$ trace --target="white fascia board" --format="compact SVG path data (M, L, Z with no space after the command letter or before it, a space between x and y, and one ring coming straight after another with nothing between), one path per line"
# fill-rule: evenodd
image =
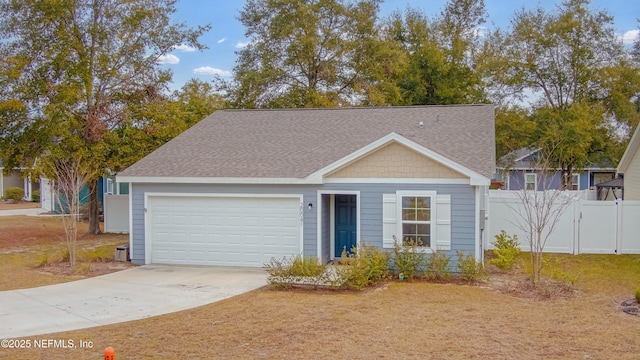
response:
M294 178L261 178L239 177L165 177L143 176L124 176L116 175L116 181L122 183L164 183L187 184L321 184L321 182L314 183L306 179Z
M392 142L396 142L413 150L427 157L468 177L471 185L490 185L490 179L437 153L394 132L393 132L373 142L354 152L331 164L313 173L306 178L311 183L323 183L323 177L332 172L367 155L384 146Z
M525 158L534 154L540 151L542 149L540 148L535 148L537 149L532 149L532 150L526 153L520 157L515 159L514 162L521 161Z
M616 170L618 174L624 174L628 168L635 153L640 145L640 126L635 131L622 157Z
M325 184L367 184L455 184L470 185L470 179L460 178L328 178L324 180Z

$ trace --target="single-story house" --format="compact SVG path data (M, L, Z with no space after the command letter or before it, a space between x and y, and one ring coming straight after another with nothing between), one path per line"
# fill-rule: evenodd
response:
M640 200L640 126L638 126L635 131L621 160L617 168L618 174L623 176L624 182L624 187L623 200Z
M24 189L24 195L23 199L27 201L31 201L33 191L38 189L38 185L37 182L32 180L30 176L24 176L23 172L24 168L14 168L9 171L8 170L8 174L5 173L5 169L3 165L2 160L0 160L0 198L4 197L5 191L10 188L18 187Z
M561 187L562 171L559 169L550 169L550 174L541 174L541 168L537 165L540 148L526 147L514 151L501 157L498 161L494 181L502 183L502 190L521 190L526 186L528 190L533 190L558 189ZM601 165L593 163L587 166L583 169L576 171L572 174L572 188L569 190L581 190L596 189L596 185L616 178L616 169L610 165ZM608 160L604 164L611 164ZM539 179L542 175L546 179Z
M272 259L301 254L326 261L341 257L342 252L364 243L386 249L394 248L394 239L419 242L426 253L439 248L454 259L458 250L482 260L481 240L490 178L495 169L494 105L437 106L267 110L225 110L216 112L117 175L117 181L129 183L131 260L137 264L156 263L261 267Z

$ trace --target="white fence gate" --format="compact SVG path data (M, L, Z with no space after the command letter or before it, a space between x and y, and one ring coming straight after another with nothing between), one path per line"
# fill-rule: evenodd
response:
M586 195L573 201L564 211L549 238L544 248L545 252L569 253L574 254L586 253L591 254L640 254L640 201L601 201L585 200ZM488 213L487 232L484 238L484 249L493 249L492 242L502 229L509 234L517 234L522 251L530 251L529 246L525 233L516 225L523 221L518 214L523 206L517 197L515 191L490 191Z
M106 233L129 233L129 195L115 195L105 194L104 199L104 227Z

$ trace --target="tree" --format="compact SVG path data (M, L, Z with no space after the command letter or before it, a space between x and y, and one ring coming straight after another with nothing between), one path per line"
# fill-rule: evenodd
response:
M439 17L429 19L418 10L408 9L403 16L398 12L391 15L387 21L387 36L402 47L408 60L408 66L399 78L398 83L402 96L401 104L406 105L433 104L454 104L483 102L485 98L481 85L481 77L475 68L477 60L475 55L479 46L477 29L484 21L486 14L483 0L449 0Z
M149 90L133 95L130 99L126 118L117 128L110 132L109 136L106 140L110 149L106 165L112 172L117 172L128 167L189 128L215 111L224 107L224 101L221 95L214 92L212 84L193 79L184 84L181 89L174 92L171 96L155 91Z
M250 40L246 48L239 50L232 83L221 81L221 88L227 92L233 107L243 108L282 107L332 107L364 103L379 105L386 104L398 97L397 88L385 79L393 75L402 64L395 46L381 41L376 23L379 0L360 0L349 2L342 0L248 0L240 13L239 19L246 28L246 35Z
M186 44L200 49L204 47L196 40L209 26L188 29L185 24L171 22L170 15L175 12L175 0L80 0L56 2L33 0L1 0L0 5L0 29L2 62L0 80L5 90L0 93L0 104L19 104L8 108L19 111L20 116L3 129L1 148L11 153L2 154L8 166L15 166L26 161L32 161L47 149L70 147L68 153L76 153L83 168L90 168L93 176L87 180L90 197L90 233L99 233L98 213L97 178L104 173L110 150L105 138L126 119L127 99L133 94L148 89L158 89L170 79L171 73L159 70L158 59L179 44Z
M573 103L561 109L548 106L537 108L532 115L538 125L534 135L537 140L537 145L546 150L545 161L550 162L562 170L561 183L563 190L571 189L573 172L589 162L596 162L600 163L607 157L608 131L604 125L603 110L596 105L581 103Z
M535 168L539 169L537 179L538 183L534 189L530 190L525 186L515 194L519 204L511 208L516 217L514 225L524 233L530 249L531 271L531 283L536 286L540 281L543 264L543 251L548 239L555 229L563 214L575 199L571 192L550 189L549 175L553 167L550 159L553 149L551 151L541 150L538 154L538 162ZM544 189L539 191L536 189Z
M564 171L567 185L571 185L571 171L585 167L588 161L596 161L605 154L610 158L615 158L611 152L613 139L618 124L631 121L622 103L630 101L632 93L623 83L626 77L622 76L626 54L612 27L612 18L607 13L590 9L588 0L564 0L555 12L546 12L539 8L532 11L524 9L516 13L511 22L511 28L506 32L499 30L490 35L485 48L485 58L492 59L486 68L485 78L494 89L494 94L501 93L493 99L499 103L521 101L533 97L531 116L539 128L533 145L537 147L555 148L563 154L554 154L552 161ZM565 141L562 147L548 141L557 140L557 136L569 136L573 141ZM586 116L582 120L575 116Z
M529 146L535 142L535 134L537 129L537 125L528 112L524 108L517 106L498 106L495 111L496 156L499 158L519 149Z
M59 196L56 197L59 208L68 210L68 215L62 216L65 233L66 243L69 255L70 266L75 267L76 263L77 225L79 218L80 205L79 200L80 193L85 183L90 179L96 176L93 169L85 166L86 163L79 158L75 158L69 154L55 154L58 156L44 157L44 169L56 179L53 184L53 188Z

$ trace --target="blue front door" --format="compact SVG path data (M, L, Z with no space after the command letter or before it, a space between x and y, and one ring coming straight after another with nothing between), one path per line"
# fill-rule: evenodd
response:
M341 257L344 249L350 254L352 248L356 247L357 231L357 220L356 195L335 195L335 257Z

